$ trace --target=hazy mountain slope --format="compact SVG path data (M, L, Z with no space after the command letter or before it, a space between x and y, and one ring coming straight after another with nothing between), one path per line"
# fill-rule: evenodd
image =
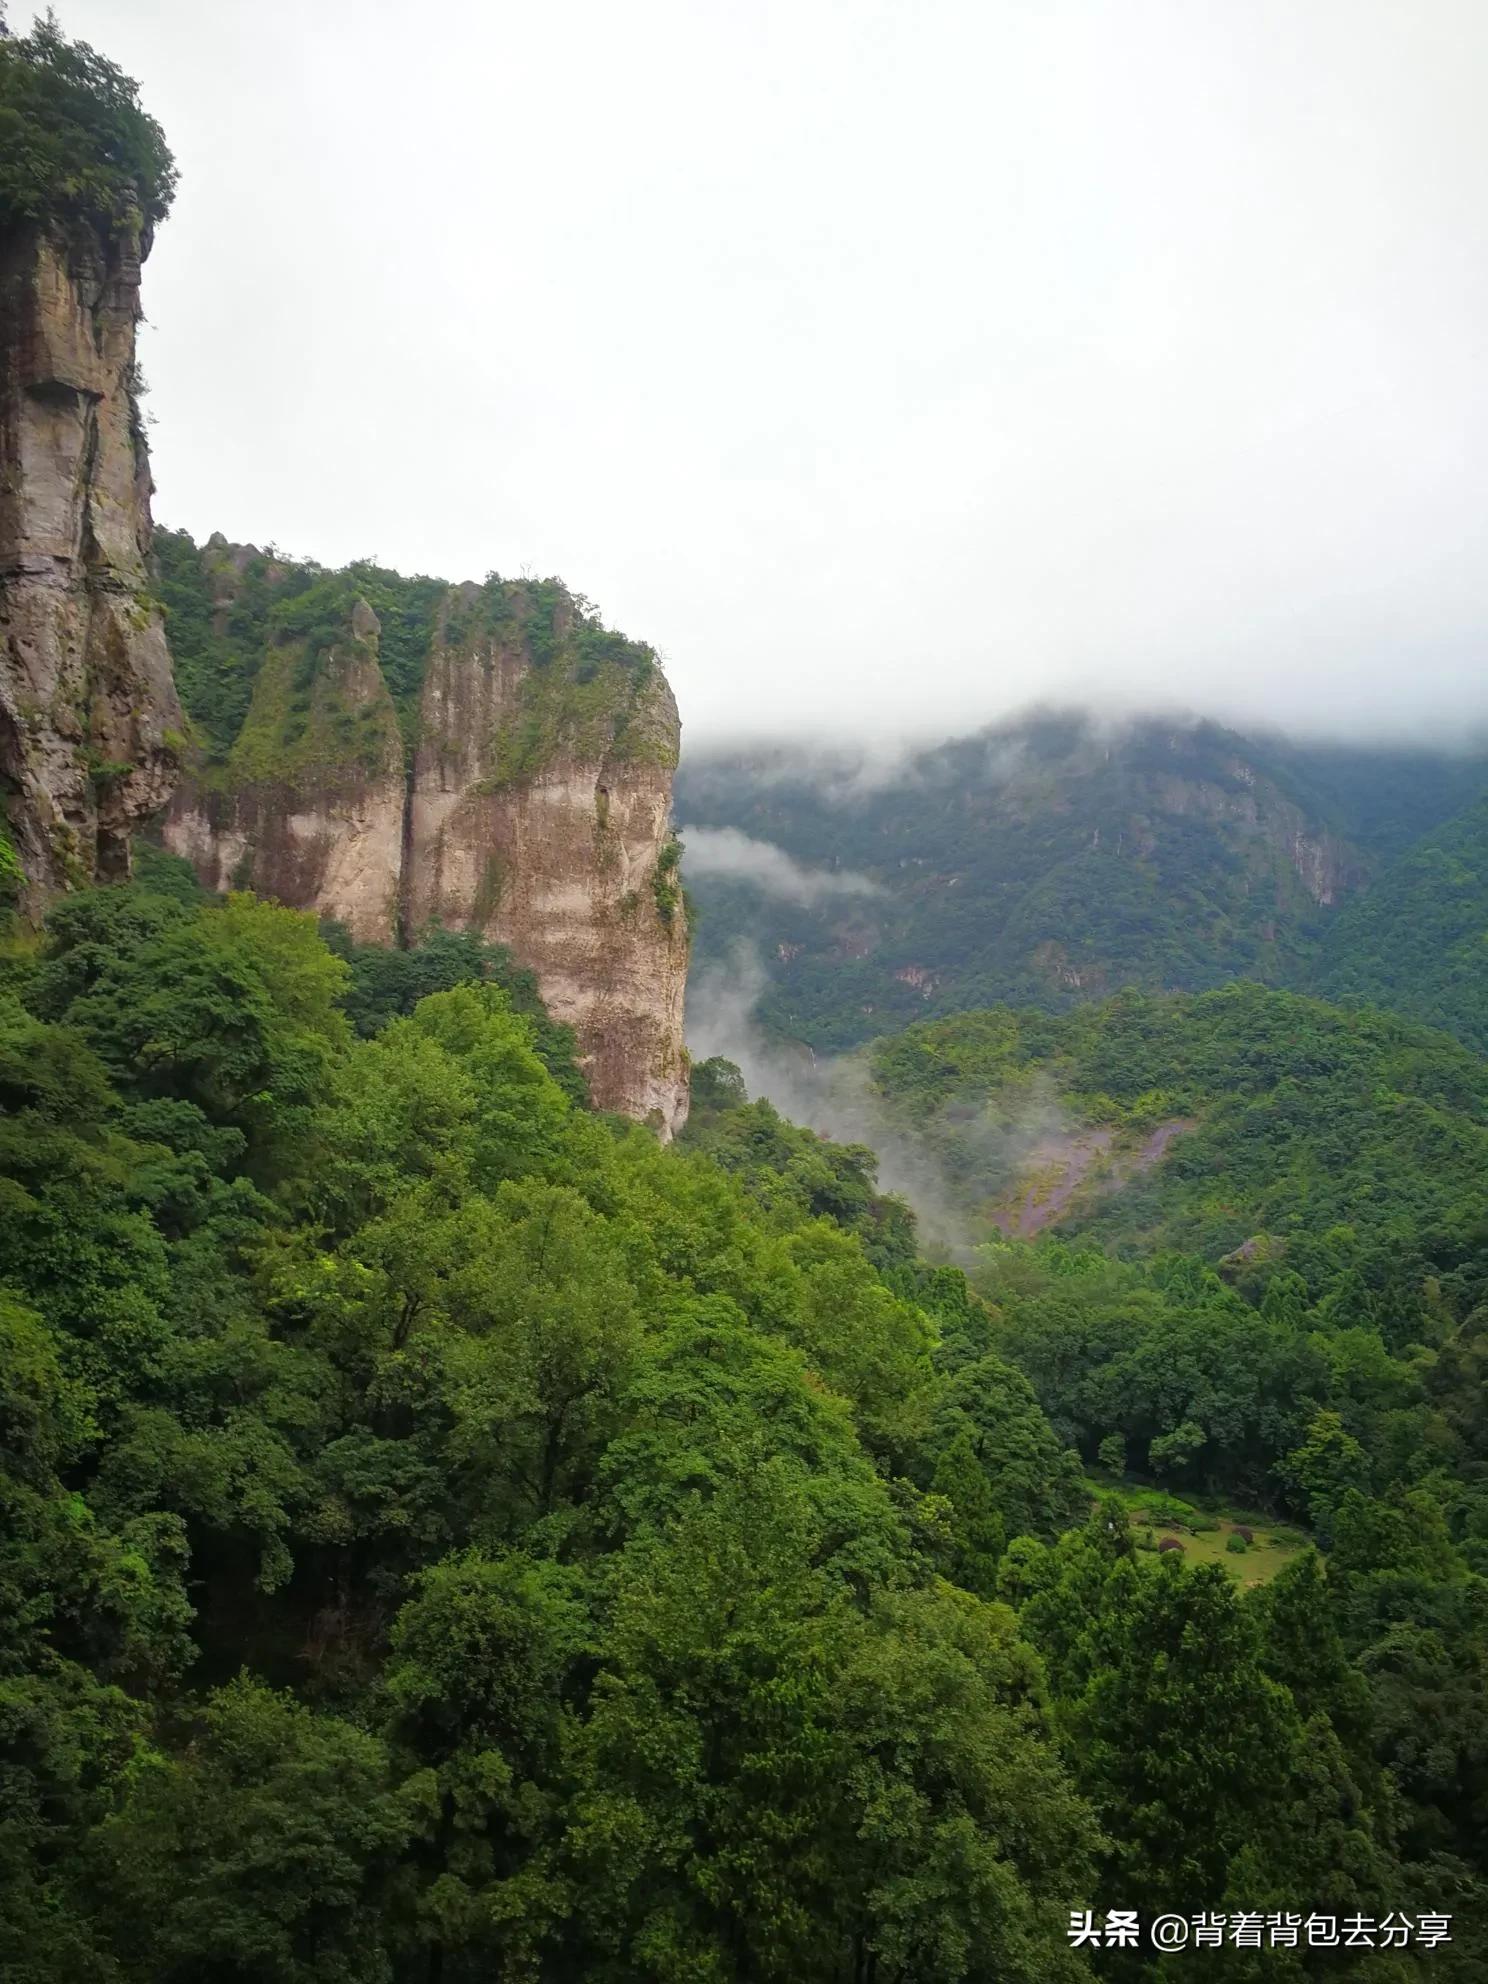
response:
M1205 995L1156 998L1132 993L1061 1016L989 1008L915 1026L873 1045L872 1079L898 1121L922 1134L989 1234L1024 1206L1072 1184L1056 1222L1063 1231L1093 1234L1118 1251L1182 1248L1214 1263L1267 1235L1237 1262L1294 1264L1358 1250L1386 1258L1430 1235L1480 1226L1481 1179L1488 1167L1488 1064L1442 1034L1382 1012L1345 1010L1287 992L1237 984Z
M1375 857L1391 859L1488 789L1488 758L1482 750L1457 752L1414 747L1295 741L1279 737L1268 737L1257 744L1273 777L1290 784L1293 795L1319 811L1335 830Z
M727 959L741 937L754 943L768 978L759 1013L767 1028L824 1047L846 1047L931 1013L1003 1001L1059 1011L1122 988L1205 989L1245 976L1272 983L1311 984L1330 919L1393 854L1483 786L1485 763L1425 753L1304 746L1239 736L1210 724L1143 723L1104 728L1078 716L1037 716L918 754L886 779L779 753L684 762L677 784L677 813L690 847L685 870L701 911L696 954L699 968ZM772 849L828 876L782 872Z
M1480 1051L1488 1049L1488 799L1482 799L1422 838L1380 876L1367 893L1347 906L1328 931L1317 982L1327 996L1384 1005L1445 1029Z

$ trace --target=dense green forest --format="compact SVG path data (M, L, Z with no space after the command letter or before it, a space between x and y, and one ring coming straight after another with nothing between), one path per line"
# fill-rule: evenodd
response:
M1422 1262L1434 1288L1370 1366L1358 1339L1386 1326L1335 1318L1351 1348L1330 1390L1295 1269L1238 1290L1172 1254L1144 1267L1036 1251L988 1304L957 1269L920 1262L907 1209L877 1193L867 1152L829 1145L708 1078L690 1149L583 1109L562 1033L535 1027L528 988L492 951L456 942L406 955L327 945L308 918L241 895L204 903L179 865L157 857L140 881L59 904L40 947L11 945L0 1039L0 1281L4 1281L0 1969L15 1980L613 1979L1034 1979L1082 1974L1067 1914L1094 1905L1452 1911L1459 1926L1431 1974L1471 1978L1485 1761L1480 1705L1485 1591L1477 1573L1482 1233ZM1274 1495L1325 1540L1263 1586L1150 1549L1116 1503L1094 1511L1077 1461L1020 1371L1041 1303L1121 1337L1136 1318L1183 1317L1242 1391L1258 1338L1291 1333L1308 1384L1212 1477ZM1468 1112L1478 1065L1450 1054L1420 1093ZM1135 1449L1146 1409L1114 1399L1095 1419ZM1427 1958L1381 1950L1361 1974L1409 1978ZM1328 1966L1324 1952L1276 1956L1278 1976ZM1192 1081L1221 1050L1197 1039Z
M1133 994L1062 1017L994 1009L916 1026L875 1046L871 1065L894 1122L914 1126L959 1189L972 1229L987 1237L972 1278L1003 1316L1002 1346L1029 1375L1058 1430L1092 1462L1110 1435L1130 1465L1179 1489L1281 1504L1300 1520L1320 1521L1289 1460L1329 1414L1372 1485L1432 1478L1472 1552L1487 1513L1464 1493L1452 1420L1487 1296L1488 1064L1443 1036L1379 1013L1343 1011L1283 993L1239 985L1213 994L1159 999ZM1035 1246L1004 1243L998 1214L1064 1181L1074 1188Z
M868 1057L876 1087L943 1158L972 1208L996 1199L1026 1167L1030 1147L1104 1124L1116 1134L1104 1164L1063 1217L1123 1251L1179 1247L1215 1260L1262 1234L1275 1241L1265 1255L1305 1248L1307 1234L1347 1222L1382 1250L1398 1250L1407 1234L1469 1222L1488 1166L1488 1062L1438 1032L1382 1012L1342 1010L1312 999L1241 983L1210 994L1160 997L1131 993L1063 1015L995 1008L918 1024L875 1044ZM1160 1162L1109 1190L1127 1155L1166 1124L1181 1125Z
M734 829L827 873L855 872L867 888L798 898L739 863L710 867L701 839L687 876L699 905L698 968L731 967L735 945L745 939L767 975L758 1018L768 1034L840 1051L930 1014L1003 1002L1058 1011L1124 988L1205 990L1241 976L1305 990L1345 989L1347 938L1334 961L1332 931L1371 880L1484 791L1488 762L1479 756L1241 737L1214 724L1147 721L1105 726L1072 713L1024 718L913 756L888 772L775 750L747 758L684 758L676 801L683 830ZM1457 988L1484 927L1480 905L1457 884L1437 887L1438 916L1408 934L1456 946L1450 964L1422 969L1453 974L1453 992L1410 1009L1449 1026L1473 995ZM1368 957L1388 953L1397 983L1417 968L1411 949L1356 921Z
M1481 1051L1488 1051L1488 800L1483 798L1420 839L1384 871L1368 892L1343 910L1329 930L1320 963L1318 989L1331 998L1374 1003L1409 1014L1443 1028Z

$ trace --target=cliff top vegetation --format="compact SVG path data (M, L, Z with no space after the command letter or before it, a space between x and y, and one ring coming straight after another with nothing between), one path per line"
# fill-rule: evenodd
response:
M513 581L490 573L482 585L456 585L425 575L406 576L363 558L338 571L214 538L199 548L186 532L160 531L155 540L157 584L166 612L177 685L202 747L207 770L221 777L268 776L276 764L290 773L306 758L325 766L325 740L312 737L312 717L328 658L346 648L357 600L377 616L376 661L408 745L416 738L421 694L433 655L484 640L520 652L530 665L518 687L515 705L487 746L493 786L527 776L562 752L634 762L675 762L676 730L653 649L604 626L596 607L555 578ZM268 738L271 763L259 747Z
M159 123L141 106L137 83L85 43L68 41L51 12L25 36L10 35L0 10L0 227L7 231L28 223L91 222L111 231L134 223L150 230L168 214L176 189L177 168Z

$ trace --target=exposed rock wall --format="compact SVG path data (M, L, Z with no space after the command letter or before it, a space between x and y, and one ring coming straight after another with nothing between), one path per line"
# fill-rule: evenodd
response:
M77 226L63 239L30 228L0 241L0 805L23 872L22 908L35 917L58 891L129 871L131 830L165 804L176 782L182 725L160 613L150 595L145 564L150 538L150 467L134 394L141 250L139 238Z
M177 794L164 826L167 846L190 859L204 883L213 888L251 887L287 903L341 920L359 942L392 942L398 933L406 791L403 744L391 695L378 665L379 622L363 601L356 601L342 638L318 655L304 638L287 638L269 649L258 672L246 722L221 778L188 778ZM304 715L296 717L296 696L304 702Z
M658 900L658 867L668 840L672 773L679 729L675 702L659 669L642 688L623 751L568 737L529 771L502 772L500 747L519 732L530 671L519 636L487 636L436 652L424 683L412 782L405 906L409 927L469 928L501 942L535 972L551 1014L575 1028L595 1101L673 1134L686 1118L687 1086L682 1043L687 937L680 898L665 914Z
M670 849L669 809L680 727L672 694L655 660L604 632L561 592L497 584L449 589L433 612L419 681L399 711L376 615L358 598L341 633L324 644L291 632L267 644L242 730L223 761L188 778L166 817L165 839L214 888L245 886L343 921L360 941L404 942L433 925L472 931L505 945L536 977L551 1015L573 1027L594 1102L674 1134L687 1116L687 1066L682 1044L688 937ZM204 556L216 612L225 605L231 546Z
M1366 884L1369 870L1357 852L1338 837L1308 819L1299 806L1279 793L1271 781L1261 779L1253 767L1236 758L1225 768L1242 790L1167 774L1153 781L1158 810L1173 817L1197 816L1236 831L1242 846L1246 840L1264 845L1284 861L1310 899L1319 906L1333 907L1342 896Z

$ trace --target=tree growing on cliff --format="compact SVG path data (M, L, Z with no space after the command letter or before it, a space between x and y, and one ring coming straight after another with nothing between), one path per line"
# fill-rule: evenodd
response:
M91 222L109 231L134 225L152 230L170 211L178 173L160 125L140 104L137 83L86 43L68 41L50 10L28 36L0 35L0 229L7 233L26 224Z

